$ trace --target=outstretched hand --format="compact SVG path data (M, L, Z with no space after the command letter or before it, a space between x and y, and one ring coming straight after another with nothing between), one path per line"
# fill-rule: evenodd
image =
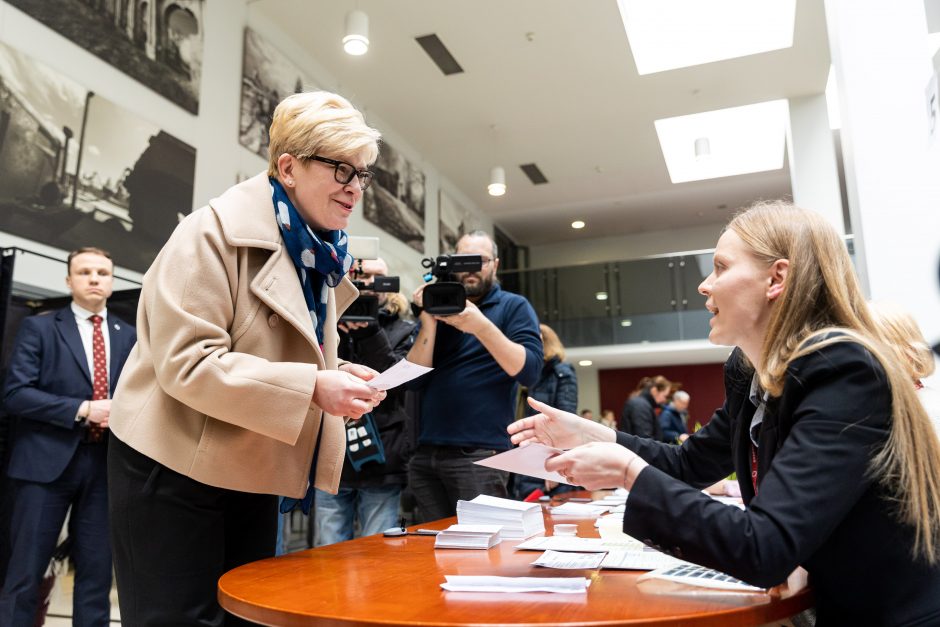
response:
M554 408L530 397L527 402L533 409L542 413L515 421L507 427L512 443L525 446L534 442L557 448L567 449L590 442L612 442L616 440L615 432L609 428L571 413Z
M565 476L570 483L582 486L589 490L595 490L622 487L631 488L636 477L647 463L630 450L613 442L594 442L582 445L550 458L545 463L545 470L556 471Z

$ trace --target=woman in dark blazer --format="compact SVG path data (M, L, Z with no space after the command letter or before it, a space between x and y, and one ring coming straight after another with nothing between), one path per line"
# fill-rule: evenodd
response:
M726 401L707 425L678 447L621 434L536 403L542 413L509 426L514 442L537 441L563 448L589 442L548 460L545 466L590 489L624 486L631 491L623 531L677 557L711 567L766 588L783 582L799 565L807 570L817 603L818 625L938 625L940 614L940 447L912 385L890 350L884 348L860 290L846 249L837 233L820 215L782 203L767 203L737 215L722 234L715 251L714 270L699 286L711 314L711 342L737 346L725 366ZM736 470L747 510L728 507L699 492L701 488L731 473Z

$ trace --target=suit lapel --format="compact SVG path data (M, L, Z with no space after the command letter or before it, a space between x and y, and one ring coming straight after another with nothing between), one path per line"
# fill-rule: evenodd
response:
M125 346L128 335L128 330L122 321L115 317L109 317L108 324L108 328L110 348L110 357L108 366L109 372L109 386L112 395L119 375L125 352Z
M88 367L86 354L83 346L74 315L70 307L59 310L56 314L56 327L65 344L75 359L81 371L90 385L92 384L92 379Z

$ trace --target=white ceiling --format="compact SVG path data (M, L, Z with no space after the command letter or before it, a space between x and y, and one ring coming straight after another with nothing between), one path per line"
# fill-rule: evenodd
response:
M758 198L780 197L791 193L788 170L677 184L670 183L653 124L655 119L823 92L830 64L822 0L797 0L793 48L645 76L638 76L615 0L256 0L251 7L284 31L337 78L340 91L368 112L375 113L520 244L527 245L725 222L729 210ZM364 57L350 57L341 50L345 14L356 7L369 14L371 49ZM465 70L462 74L444 76L413 38L436 33ZM490 170L495 164L506 167L508 193L498 199L485 194ZM517 165L535 162L550 182L533 187ZM568 226L574 218L586 221L588 227L578 232Z

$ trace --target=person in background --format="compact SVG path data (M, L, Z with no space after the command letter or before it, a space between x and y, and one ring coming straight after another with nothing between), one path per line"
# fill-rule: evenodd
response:
M346 457L338 492L334 494L317 489L315 515L315 545L322 546L351 539L355 536L374 535L399 524L399 505L402 489L407 481L407 464L412 452L411 435L414 425L406 410L406 389L399 387L388 391L388 396L374 411L347 425L347 430L365 428L368 437L360 437L361 431L347 445ZM408 308L408 301L400 293L372 292L366 287L361 293L376 295L380 307L377 322L340 321L339 357L383 372L403 359L412 345L414 323L400 317ZM361 261L349 273L367 286L378 276L388 276L388 267L383 259ZM381 443L363 444L377 432Z
M530 400L543 413L519 420L508 428L515 443L537 442L569 450L546 461L545 469L562 473L589 489L623 487L631 491L622 531L677 557L721 571L760 587L780 585L798 566L806 569L816 602L818 625L940 625L940 443L905 368L881 342L841 236L821 215L782 202L760 203L734 217L717 242L712 273L699 286L711 314L709 339L716 344L736 346L724 367L726 401L706 425L678 447L613 431ZM700 491L728 474L735 469L746 509L724 506Z
M603 425L612 429L616 429L617 425L616 415L613 409L609 409L602 410L600 418L598 422Z
M435 369L415 381L411 388L421 392L418 447L409 466L409 484L415 498L419 522L455 516L457 500L470 500L481 494L504 498L508 496L509 473L473 463L512 448L505 428L515 417L515 391L517 384L531 386L536 382L543 365L542 350L537 316L525 297L502 290L496 278L499 262L496 244L484 231L474 231L458 239L456 253L479 255L483 262L481 271L455 274L467 293L466 307L462 312L448 316L433 315L421 309L417 337L408 357L408 361ZM414 304L420 310L424 285L414 292Z
M886 344L896 352L899 363L907 369L918 395L934 425L940 435L940 390L927 385L922 380L930 376L935 371L935 362L933 353L914 317L908 312L896 304L882 301L870 303L870 310L875 320L879 325Z
M548 325L540 324L540 331L543 344L543 367L537 382L529 388L529 396L564 411L573 412L577 410L578 387L575 369L565 361L565 349L557 334ZM543 495L553 496L576 488L565 484L560 484L556 482L523 475L513 475L512 479L514 496L518 499L524 500L537 490ZM527 407L529 415L538 413Z
M136 338L134 328L107 311L107 302L113 291L113 264L109 252L88 246L68 255L66 283L73 298L69 306L57 311L25 318L17 335L4 388L4 408L14 418L8 474L12 481L11 557L0 597L0 625L29 626L36 620L42 578L50 562L67 514L71 510L69 531L72 543L71 558L76 568L73 598L73 624L79 626L106 626L110 623L111 547L108 536L107 459L111 395Z
M638 385L639 392L627 400L624 406L619 427L621 431L646 438L650 438L661 441L663 437L662 428L655 412L667 399L672 383L663 376L642 379Z
M594 419L593 411L589 409L582 409L580 413L580 417L593 421Z
M364 366L337 362L338 317L358 294L346 276L352 264L345 227L372 174L367 168L377 158L379 134L344 97L319 91L290 95L277 106L271 123L268 170L235 186L183 219L144 276L138 316L138 343L129 358L112 406L109 475L111 530L122 623L135 626L243 625L247 622L224 613L217 600L217 581L226 570L275 554L278 494L290 505L308 508L315 488L336 492L345 458L345 417L356 418L372 410L386 396L365 384L377 373Z
M690 395L682 390L678 390L673 394L672 401L665 406L660 414L659 419L662 430L664 442L675 443L683 443L689 436L687 428L688 420L688 409L690 401Z

